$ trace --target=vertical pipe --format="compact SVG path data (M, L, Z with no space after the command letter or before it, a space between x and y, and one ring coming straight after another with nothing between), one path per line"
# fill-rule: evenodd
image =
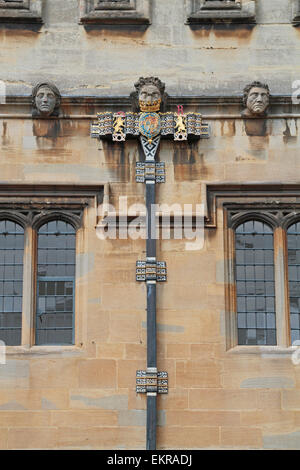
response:
M149 396L148 394L147 399L147 436L146 438L147 442L146 446L146 450L155 450L156 448L156 432L157 410L157 404L156 406L157 397L155 396Z
M156 259L156 244L155 233L156 229L155 224L155 193L156 187L154 181L146 181L146 198L147 220L147 231L146 250L146 254L147 258L151 257ZM152 210L153 207L153 212Z
M156 331L156 281L148 281L147 284L147 368L157 368L157 354ZM148 181L146 184L146 197L147 219L147 230L146 253L147 260L156 261L156 249L155 226L155 212L152 208L154 209L155 199L155 181ZM157 405L157 397L156 393L147 393L147 419L146 446L147 450L156 450Z
M149 281L147 283L147 366L152 368L157 367L156 350L157 349L156 344L156 284Z

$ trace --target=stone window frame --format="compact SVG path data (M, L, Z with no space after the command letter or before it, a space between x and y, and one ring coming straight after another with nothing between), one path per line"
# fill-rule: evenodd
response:
M59 353L66 351L77 353L82 351L83 340L83 315L86 310L86 296L83 284L78 281L84 269L80 254L87 251L85 232L89 229L88 224L92 223L94 228L97 224L96 214L98 205L103 201L103 185L80 186L66 185L5 185L0 185L0 218L11 220L21 225L24 229L23 289L22 310L22 324L21 345L6 346L6 354L10 355L21 354ZM37 248L38 230L45 223L53 220L63 220L73 225L76 232L76 258L74 324L74 344L66 345L35 345L35 336L36 307L37 291ZM94 212L94 223L89 211Z
M0 3L0 23L36 23L40 24L43 23L42 16L42 0L31 0L13 1L9 0L7 3L2 0Z
M98 0L79 0L79 15L80 19L79 23L85 25L101 24L112 25L124 24L131 25L148 25L151 23L150 16L150 4L151 0L129 0L129 3L105 1L100 7Z
M293 222L300 221L300 190L298 184L283 184L267 183L263 184L251 183L212 183L207 185L202 197L205 202L206 211L205 222L205 227L211 231L222 227L224 262L224 290L225 308L221 315L222 328L224 332L225 342L225 349L228 354L259 354L291 356L299 347L290 345L289 316L289 295L288 284L286 230ZM260 220L275 227L274 236L274 254L277 337L277 345L272 346L266 345L237 345L236 299L234 252L235 246L234 225L242 222L244 217L248 219L250 215L258 216Z
M300 26L300 0L294 0L292 6L292 24L295 26Z
M234 23L239 24L256 24L256 5L255 0L252 0L245 2L245 0L236 0L229 3L217 0L213 1L201 0L190 0L189 11L188 13L187 24L193 25L202 24Z
M225 254L226 287L225 291L226 301L226 335L227 349L234 349L247 351L248 350L256 352L265 350L284 349L291 348L290 329L289 323L290 311L288 273L287 238L287 228L292 224L300 221L300 204L287 205L278 201L273 205L270 201L270 204L262 203L253 204L225 203L223 207L224 213L225 230L224 232ZM235 230L240 224L250 220L258 220L265 223L273 229L274 250L275 297L277 344L273 346L255 345L256 346L242 345L238 345L237 334L237 310L236 301L237 297L235 275Z

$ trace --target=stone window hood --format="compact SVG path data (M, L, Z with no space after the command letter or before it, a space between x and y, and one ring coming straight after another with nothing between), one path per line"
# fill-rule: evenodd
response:
M42 0L0 0L0 23L43 23L42 18Z
M80 24L111 24L116 25L120 24L137 25L148 25L151 23L150 18L150 0L115 0L111 1L101 0L79 0L80 12Z
M256 17L255 0L249 0L190 0L190 10L187 22L189 24L203 24L226 23L234 23L238 24L241 23L256 24Z

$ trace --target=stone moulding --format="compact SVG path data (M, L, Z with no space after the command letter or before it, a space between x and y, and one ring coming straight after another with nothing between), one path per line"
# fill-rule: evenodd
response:
M190 6L187 20L187 24L193 25L200 24L228 23L243 24L256 24L256 9L254 0L232 1L218 1L196 0L190 0Z
M42 0L24 0L14 1L0 0L0 23L36 23L40 24L43 23L42 16Z
M292 10L292 24L295 26L300 26L300 0L295 0L293 1Z
M86 25L99 24L116 25L120 24L137 25L148 25L151 23L150 18L150 0L107 1L91 0L79 0L80 18L79 23Z

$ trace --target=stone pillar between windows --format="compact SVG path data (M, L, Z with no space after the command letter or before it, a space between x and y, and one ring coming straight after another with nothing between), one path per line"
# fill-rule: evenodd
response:
M30 347L35 343L34 330L35 313L36 295L36 268L36 234L32 227L27 226L25 229L23 272L23 290L22 313L22 339L21 344L25 347Z
M289 312L289 301L288 278L286 236L285 230L281 227L277 227L274 232L274 267L275 283L276 315L277 346L288 347L290 344Z
M236 295L235 272L235 231L231 228L225 227L225 254L227 267L225 269L225 287L226 291L225 300L226 305L224 310L228 313L225 315L226 347L226 351L238 345L237 324L237 314Z

